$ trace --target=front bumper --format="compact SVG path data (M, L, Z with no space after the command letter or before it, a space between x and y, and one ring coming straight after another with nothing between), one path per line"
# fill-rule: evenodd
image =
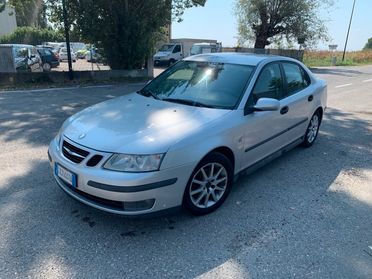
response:
M152 172L142 173L129 173L112 171L101 168L104 161L94 167L89 167L85 164L89 157L79 164L74 163L64 157L55 139L49 145L48 155L53 171L56 163L77 175L77 188L73 187L60 178L53 172L55 181L66 193L75 199L85 204L107 212L123 215L139 215L152 213L180 206L182 203L184 191L189 178L196 164L183 165L179 167ZM86 150L88 149L70 141L74 145ZM108 159L108 155L103 157Z

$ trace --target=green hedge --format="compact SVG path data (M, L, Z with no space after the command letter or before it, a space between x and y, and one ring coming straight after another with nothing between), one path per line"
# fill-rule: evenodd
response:
M59 42L64 40L64 37L59 33L53 30L47 29L43 29L32 27L18 27L13 33L0 37L0 44L22 44L39 45L43 42Z

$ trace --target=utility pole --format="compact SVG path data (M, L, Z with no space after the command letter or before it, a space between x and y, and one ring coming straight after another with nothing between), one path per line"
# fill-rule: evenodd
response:
M69 32L69 28L70 26L68 20L66 5L65 0L62 0L63 15L64 27L66 43L67 52L68 64L68 75L70 80L73 80L73 72L72 67L71 52L70 43Z
M345 54L347 46L349 35L350 30L353 16L355 5L356 0L354 0L352 10L350 19L347 33L344 49L343 53L342 62L344 62L345 56Z

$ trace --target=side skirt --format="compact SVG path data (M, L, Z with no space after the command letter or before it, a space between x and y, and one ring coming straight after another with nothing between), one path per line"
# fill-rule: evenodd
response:
M291 150L303 142L304 138L305 137L302 137L298 139L283 147L277 151L260 160L252 165L242 170L234 176L234 182L235 182L242 176L248 175L272 161L287 152Z

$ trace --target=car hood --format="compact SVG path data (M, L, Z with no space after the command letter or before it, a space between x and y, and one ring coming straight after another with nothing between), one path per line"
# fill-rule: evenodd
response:
M134 93L128 95L109 100L90 107L76 114L68 119L62 127L62 132L64 136L77 143L93 149L106 152L136 154L141 154L164 153L174 144L186 137L192 135L199 130L205 125L225 115L231 111L227 110L195 107L157 100Z

